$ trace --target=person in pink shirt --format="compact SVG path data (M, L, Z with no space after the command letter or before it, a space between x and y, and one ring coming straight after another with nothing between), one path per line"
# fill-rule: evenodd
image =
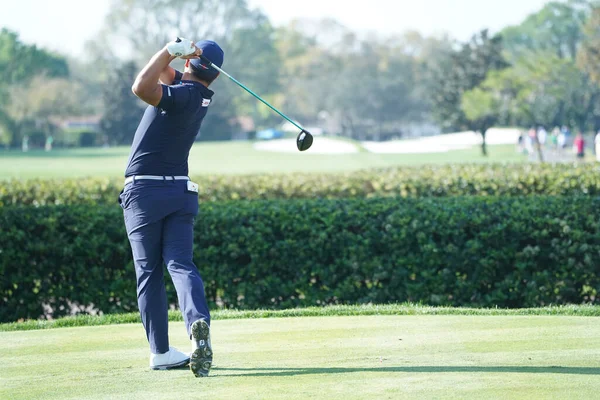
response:
M579 132L576 136L575 140L574 141L574 150L576 151L577 157L578 158L583 159L585 154L584 155L585 144L583 136L581 132Z

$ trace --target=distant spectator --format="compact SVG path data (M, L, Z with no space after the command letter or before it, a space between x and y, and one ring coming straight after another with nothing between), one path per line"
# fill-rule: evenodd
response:
M563 126L561 129L561 133L565 136L563 148L567 147L571 137L571 133L570 129L566 126Z
M51 151L52 149L53 138L51 135L47 137L45 145L45 151Z
M558 149L558 138L560 134L560 129L557 127L555 127L552 132L550 139L550 142L553 149Z
M526 138L526 145L527 153L529 154L533 154L534 150L534 146L536 145L537 139L537 133L535 128L531 128L528 133L527 137Z
M29 140L29 138L26 134L22 139L22 151L24 152L28 152L29 148L29 144L28 146Z
M538 128L537 136L538 140L541 146L545 146L547 139L547 133L546 129L542 126Z
M567 137L564 131L562 129L559 134L557 139L558 141L558 148L561 149L565 149L567 144Z
M599 130L595 137L595 142L594 140L595 148L595 152L597 161L600 162L600 130Z
M585 148L585 144L583 136L581 132L578 132L574 141L574 149L577 155L577 158L582 159L583 159L585 155L584 152Z

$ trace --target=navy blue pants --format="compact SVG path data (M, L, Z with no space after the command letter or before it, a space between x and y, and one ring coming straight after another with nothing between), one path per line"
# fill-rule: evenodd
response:
M168 308L164 277L163 262L166 266L176 289L179 303L189 335L191 324L202 317L210 323L210 316L205 294L203 282L197 268L193 262L193 226L198 210L198 194L187 192L187 181L162 181L138 180L125 186L119 198L119 202L124 211L124 220L132 251L137 280L137 298L142 321L153 354L166 353L169 349L168 326Z

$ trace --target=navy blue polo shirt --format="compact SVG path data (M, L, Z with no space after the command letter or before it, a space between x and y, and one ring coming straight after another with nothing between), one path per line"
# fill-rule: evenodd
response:
M163 94L158 106L148 106L135 133L125 176L140 175L175 176L187 176L189 171L188 164L188 158L190 150L199 132L203 120L206 114L214 92L200 83L193 81L184 80L172 85L162 85Z

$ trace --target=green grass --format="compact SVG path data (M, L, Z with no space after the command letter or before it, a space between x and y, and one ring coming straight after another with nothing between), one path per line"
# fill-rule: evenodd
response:
M277 310L217 310L212 312L212 320L271 318L298 317L359 316L378 316L385 315L400 316L423 315L452 315L495 316L575 316L600 317L600 306L582 305L555 306L520 309L438 307L409 304L366 305L344 305ZM45 329L84 326L137 323L141 321L139 313L127 313L129 314L87 315L82 315L51 320L33 320L0 324L0 331L11 331ZM179 322L183 320L180 311L169 311L169 320L173 322Z
M250 142L224 142L220 143L199 143L194 146L190 155L190 175L216 174L286 173L299 172L339 172L371 168L413 165L455 163L522 162L526 161L525 157L516 153L513 146L491 146L489 158L482 157L478 147L467 150L460 150L437 154L376 154L363 151L355 154L338 155L314 154L308 152L279 153L265 152L254 150ZM50 178L95 176L118 177L123 176L127 161L129 148L125 147L104 149L100 148L90 149L56 150L49 152L38 150L25 153L18 151L8 151L0 152L0 179L15 178Z
M215 354L214 366L209 379L196 379L189 370L151 371L147 368L148 347L141 324L129 324L0 333L0 399L197 399L465 399L595 399L600 389L600 321L593 317L543 316L413 315L402 316L379 315L371 316L235 319L218 319L211 324ZM185 350L189 344L182 321L170 324L171 345Z

